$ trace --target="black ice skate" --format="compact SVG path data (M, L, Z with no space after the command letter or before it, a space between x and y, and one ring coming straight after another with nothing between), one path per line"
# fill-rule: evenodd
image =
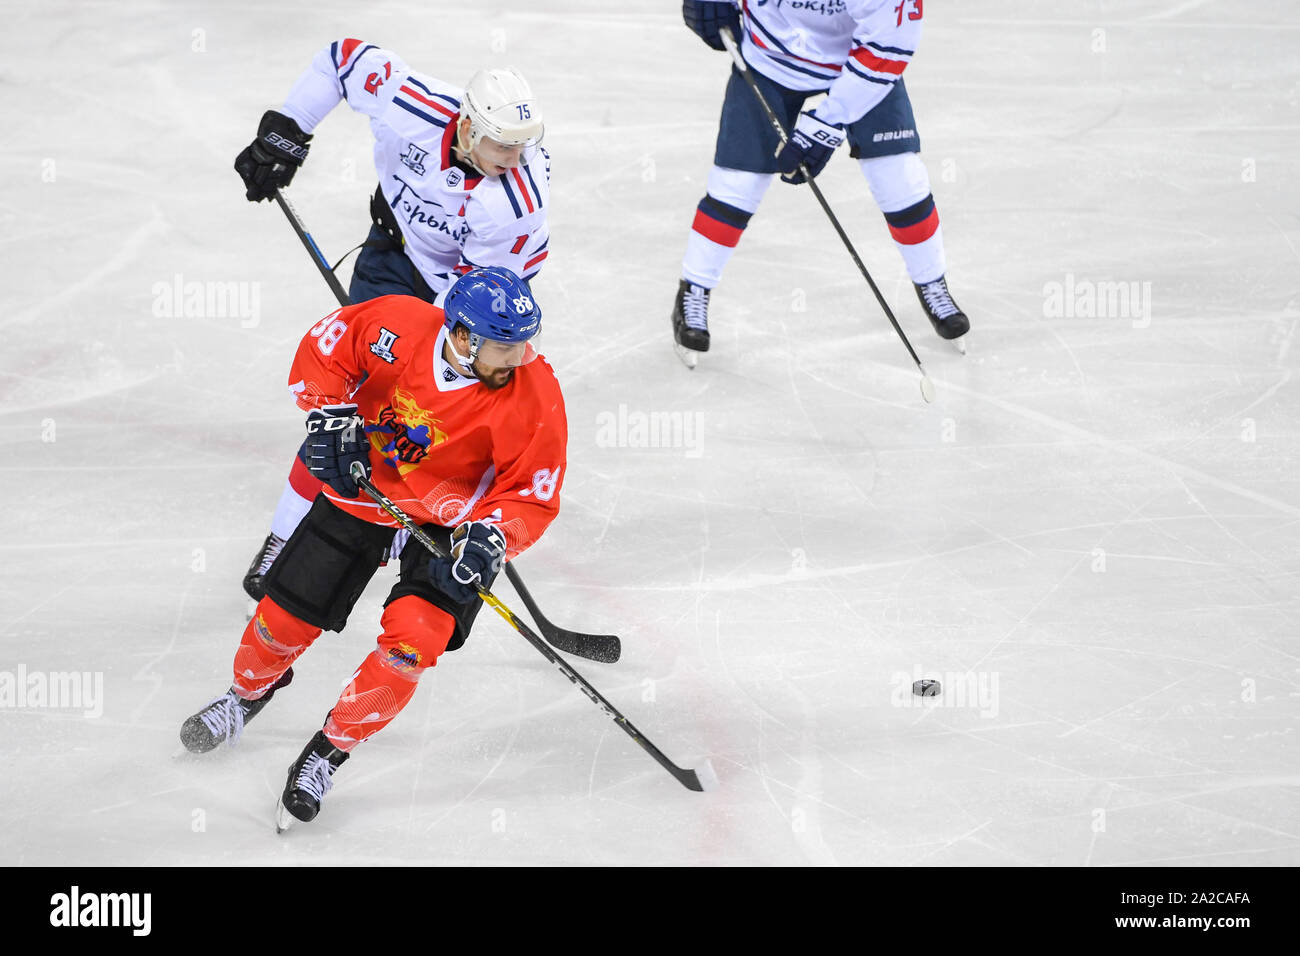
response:
M949 291L944 276L925 284L914 284L920 301L929 319L938 335L945 340L958 340L969 331L970 325L968 318L956 304ZM964 342L954 341L954 345L965 354Z
M244 725L259 713L271 699L275 691L291 682L293 671L291 666L262 697L256 700L245 700L236 694L233 687L183 723L179 737L188 751L195 753L209 752L228 739L233 746L242 733Z
M295 820L310 822L318 814L323 797L332 788L332 774L350 755L335 747L322 731L317 731L298 758L289 768L286 786L277 806L276 813L277 832L282 832L290 827Z
M684 279L679 282L679 287L672 315L672 322L676 353L689 368L695 368L698 360L698 354L708 351L710 338L707 324L710 290L691 283Z
M260 601L265 595L265 576L283 548L285 540L272 533L266 539L262 547L253 560L243 580L243 589L255 601Z

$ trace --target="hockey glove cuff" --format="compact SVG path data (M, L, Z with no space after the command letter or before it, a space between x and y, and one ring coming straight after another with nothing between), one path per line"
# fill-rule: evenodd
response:
M298 167L302 165L308 153L312 135L304 133L295 120L271 109L265 113L259 125L257 138L237 156L234 166L246 185L246 197L250 202L272 198L275 189L289 185Z
M683 0L682 8L683 18L687 26L698 35L711 48L721 51L725 50L720 31L724 27L728 27L738 42L741 35L741 26L738 12L732 0Z
M351 475L351 469L354 462L362 463L366 477L370 476L369 439L365 432L364 419L357 413L357 405L342 405L313 409L307 416L306 465L311 473L344 497L356 498L361 490Z
M504 561L507 547L503 532L494 525L479 521L462 523L453 531L451 548L448 559L431 561L429 565L430 580L437 587L460 603L468 603L477 596L479 587L489 591Z
M793 184L802 184L809 178L815 178L824 168L833 152L844 140L843 126L839 124L828 124L816 117L814 112L807 111L800 114L793 132L787 141L777 152L776 159L784 181ZM804 176L801 164L807 168L808 177Z

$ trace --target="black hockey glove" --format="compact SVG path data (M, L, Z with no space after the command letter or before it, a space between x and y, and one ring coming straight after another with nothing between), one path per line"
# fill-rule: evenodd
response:
M682 8L683 18L688 27L703 39L705 43L715 50L724 51L725 47L721 38L721 28L728 27L738 42L741 35L741 27L738 12L732 0L683 0Z
M442 560L432 560L429 565L429 578L434 585L460 603L467 603L477 596L479 586L488 591L502 566L506 552L506 542L503 534L496 526L479 521L462 523L453 532L449 558Z
M370 476L369 441L364 429L364 420L357 412L356 404L312 409L307 418L306 465L311 473L344 497L356 498L361 490L351 475L353 462L361 462L366 478Z
M270 109L262 117L256 139L236 157L234 167L246 185L246 198L250 201L258 201L272 198L276 188L287 186L307 156L312 135L304 133L293 119Z
M808 178L814 178L823 170L834 151L844 140L843 126L823 122L812 112L802 112L797 120L794 132L776 154L777 164L781 171L783 180L792 184L801 184L807 181L799 165L807 166Z

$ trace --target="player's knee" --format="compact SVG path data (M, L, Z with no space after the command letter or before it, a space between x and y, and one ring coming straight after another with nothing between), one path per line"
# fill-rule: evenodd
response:
M752 215L758 208L768 188L776 177L775 173L757 173L723 167L714 165L708 176L707 193L714 199Z
M295 616L275 603L270 597L264 597L256 607L251 623L254 636L265 646L281 654L298 653L311 644L321 633L321 629Z
M414 595L399 597L386 607L381 619L383 630L378 639L379 658L385 667L414 681L445 651L454 633L455 621L451 615L430 603Z
M931 187L927 172L919 154L914 151L890 155L860 159L859 163L876 203L884 213L905 208L923 199L931 193Z

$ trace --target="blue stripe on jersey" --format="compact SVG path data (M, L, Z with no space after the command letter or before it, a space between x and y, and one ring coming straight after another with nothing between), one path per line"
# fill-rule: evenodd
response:
M338 60L337 56L338 48L338 42L336 41L330 45L330 54L332 62L337 73L338 65Z
M892 85L896 80L886 80L864 72L856 67L853 60L846 62L846 67L855 75L860 77L866 80L884 85Z
M866 46L883 53L905 56L914 56L914 51L897 48L882 46L873 42L868 42Z
M755 16L751 13L748 20L780 51L788 55L794 55L791 51L784 46L778 39L759 22Z
M440 120L429 114L424 112L402 99L395 96L392 101L393 104L423 119L436 127L445 129L447 122L444 120Z
M532 255L535 255L547 249L549 242L549 235L547 239L540 246L533 250Z
M513 191L508 182L508 173L502 175L498 178L502 185L517 218L522 218L524 214L519 203L516 198Z
M522 168L532 188L533 195L536 200L536 208L541 209L543 205L542 199L536 183L531 174L530 168L526 165Z
M452 106L459 110L461 105L460 101L453 97L443 94L435 92L408 74L404 80L421 90L430 96L442 99Z
M778 55L774 55L772 51L761 51L774 58L779 65L787 69L806 74L815 78L832 81L838 77L838 73L831 73L819 72L790 63L787 59Z
M369 50L378 48L373 44L369 44L356 53L351 65L347 70L340 78L340 83L345 83L361 59Z

